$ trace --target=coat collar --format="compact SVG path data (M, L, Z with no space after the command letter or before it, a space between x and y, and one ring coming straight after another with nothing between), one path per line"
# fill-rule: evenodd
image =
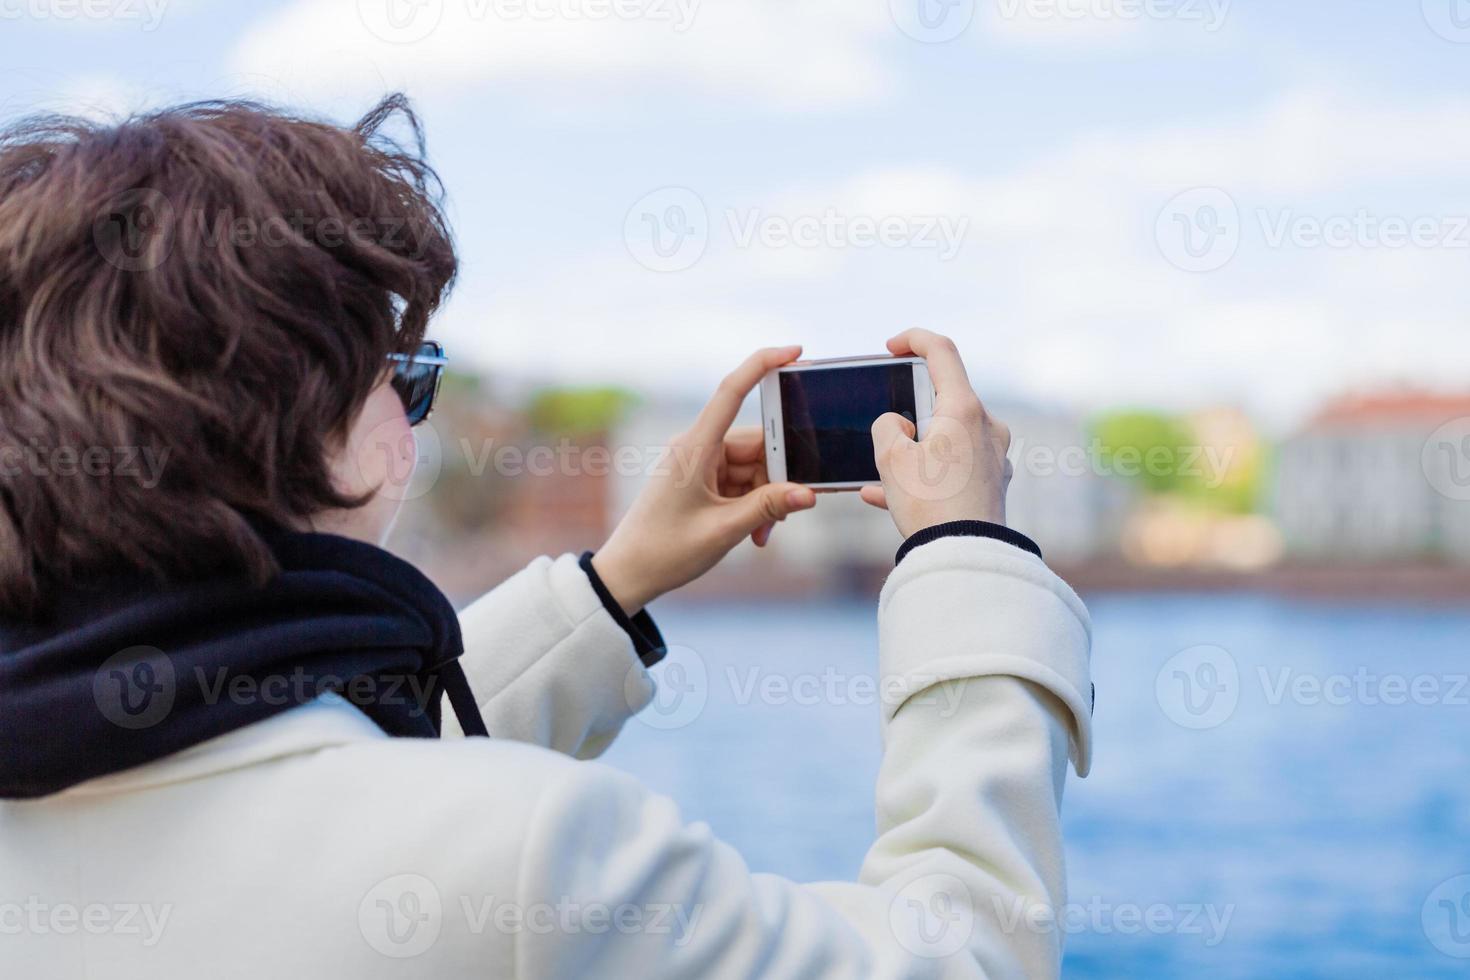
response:
M336 694L328 693L302 706L207 741L151 763L90 780L49 798L53 800L111 795L188 781L291 756L343 745L389 737L355 707Z

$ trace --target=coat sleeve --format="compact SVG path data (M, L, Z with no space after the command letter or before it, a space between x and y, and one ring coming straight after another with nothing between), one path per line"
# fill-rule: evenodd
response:
M522 861L517 900L527 906L569 903L576 908L550 929L517 934L518 973L524 977L633 976L690 977L1053 977L1059 975L1062 945L1056 917L1066 899L1059 809L1068 759L1085 775L1090 757L1089 621L1080 600L1036 558L998 541L949 537L916 548L892 574L880 600L880 668L885 689L895 693L883 712L884 759L877 784L877 835L856 881L804 885L749 870L738 854L700 823L686 824L671 801L646 791L633 778L596 764L574 766L542 797Z
M653 694L654 683L635 653L632 641L604 607L574 555L540 558L465 609L459 617L466 651L461 661L491 736L536 744L579 758L595 757L605 750L631 716L647 704ZM444 711L445 735L452 738L462 734L451 710Z

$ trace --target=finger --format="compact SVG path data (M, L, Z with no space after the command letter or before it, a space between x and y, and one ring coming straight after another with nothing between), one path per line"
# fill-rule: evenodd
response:
M902 447L915 448L914 440L917 434L915 425L906 418L896 413L885 413L874 422L871 430L874 448L874 460L880 474L886 476L890 470L894 458Z
M888 349L896 355L918 355L926 360L937 395L958 395L968 392L973 393L962 359L955 344L951 339L924 329L915 328L905 331L888 341Z
M751 491L729 504L735 531L734 540L753 533L762 526L779 522L793 513L813 507L816 501L816 495L810 488L789 482L769 485Z
M890 412L880 416L873 424L871 429L874 447L874 457L882 470L882 464L892 453L896 443L901 441L912 443L917 434L915 424L901 415Z
M872 485L859 488L859 497L866 503L884 510L888 509L885 490L881 485Z
M767 523L756 530L751 536L752 540L756 547L765 547L768 542L774 527L773 523Z
M764 430L759 426L741 426L730 429L725 438L725 453L727 461L734 463L748 463L765 462Z
M694 424L692 431L697 438L709 444L720 442L732 425L746 397L766 373L794 360L800 355L801 348L798 344L785 347L763 349L751 355L722 381Z

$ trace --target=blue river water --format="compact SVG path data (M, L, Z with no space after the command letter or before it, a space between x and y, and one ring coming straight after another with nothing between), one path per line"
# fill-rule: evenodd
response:
M1096 747L1093 774L1083 781L1070 774L1064 805L1069 885L1065 977L1470 977L1470 606L1454 609L1385 604L1302 602L1261 596L1093 596ZM634 773L741 850L753 868L804 881L854 878L874 833L872 789L880 755L876 700L874 610L866 603L670 606L654 610L672 647L660 701L633 722L605 760Z

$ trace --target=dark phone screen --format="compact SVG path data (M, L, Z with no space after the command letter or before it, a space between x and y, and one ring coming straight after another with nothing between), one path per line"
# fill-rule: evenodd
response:
M782 405L787 479L798 483L879 482L871 434L872 423L882 414L895 411L913 421L916 416L912 363L784 372L778 375Z

